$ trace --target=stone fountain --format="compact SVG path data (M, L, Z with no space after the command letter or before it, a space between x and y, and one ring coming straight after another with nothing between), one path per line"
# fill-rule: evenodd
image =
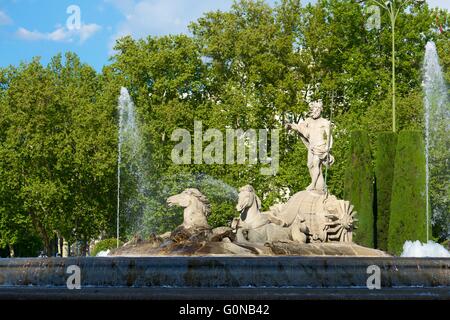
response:
M115 256L194 255L290 255L313 256L366 256L385 257L390 255L378 250L363 247L352 243L352 235L356 221L354 207L347 201L339 199L327 192L322 171L322 166L329 166L335 163L330 151L332 147L332 123L321 116L323 106L321 100L310 103L310 116L299 124L289 123L286 128L297 132L308 151L308 166L312 182L306 189L295 194L286 202L275 205L268 212L261 212L261 201L250 184L240 188L238 201L236 208L240 215L230 225L211 229L207 221L207 217L211 210L207 199L198 189L190 188L179 194L167 198L168 206L179 206L184 208L184 222L173 231L145 241L137 238L109 254Z
M297 124L287 124L287 129L296 131L307 148L311 183L306 189L295 194L285 203L275 205L266 212L261 212L261 202L251 184L240 188L236 209L239 214L229 225L211 229L207 219L211 210L208 200L198 189L190 188L167 199L167 204L184 208L183 223L174 230L145 240L138 238L111 252L109 257L9 259L0 259L0 298L77 299L321 299L386 299L397 298L424 299L448 299L450 295L450 258L415 259L392 257L381 251L360 246L351 242L357 219L353 206L346 200L339 199L327 191L322 172L323 167L333 165L331 123L320 116L322 103L311 103L311 117ZM377 277L378 286L373 286L372 277Z

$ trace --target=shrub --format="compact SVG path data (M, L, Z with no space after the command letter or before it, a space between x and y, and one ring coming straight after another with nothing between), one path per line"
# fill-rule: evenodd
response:
M396 153L391 204L390 210L391 212L389 226L388 251L394 254L400 254L402 250L403 245L406 240L426 242L426 206L425 183L425 158L423 137L421 131L403 131L399 133Z
M357 213L358 224L355 232L354 241L359 244L369 247L374 247L374 215L373 210L374 188L374 181L369 137L366 131L353 131L350 137L350 152L348 162L348 168L345 174L344 191L344 198L353 204Z
M450 250L450 242L448 239L446 240L441 243L443 247L447 249L448 250Z
M99 241L94 247L91 253L91 256L96 256L99 252L108 250L113 249L117 247L117 242L116 238L109 238L111 239L107 239ZM121 245L124 243L121 241L119 241L119 245Z
M376 204L376 242L377 248L384 250L388 250L388 238L391 200L392 190L392 185L394 173L394 165L397 141L397 134L393 132L381 132L376 136L374 158L374 164Z

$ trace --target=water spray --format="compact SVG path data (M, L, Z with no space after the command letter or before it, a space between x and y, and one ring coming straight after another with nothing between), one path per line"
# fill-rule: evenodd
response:
M120 227L120 183L121 169L122 149L123 135L122 137L123 121L123 108L121 107L122 103L122 99L123 93L126 89L122 87L121 90L121 95L119 98L118 110L119 112L119 119L118 142L118 150L117 173L117 201L116 224L116 234L117 248L119 247Z

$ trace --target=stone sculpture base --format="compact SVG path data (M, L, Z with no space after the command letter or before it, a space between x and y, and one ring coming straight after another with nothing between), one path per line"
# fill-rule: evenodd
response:
M450 299L450 259L440 258L421 259L385 257L279 257L162 257L133 258L127 257L87 258L58 258L0 259L0 299L155 299L325 299L388 299L392 298L427 299ZM81 290L67 290L68 268L75 265L81 269ZM381 289L372 291L367 288L368 268L374 265L380 267Z
M390 257L387 253L379 250L368 248L352 243L310 243L304 244L292 242L274 242L266 245L262 244L244 244L228 242L191 242L171 243L166 246L155 247L155 242L148 241L126 246L114 250L108 255L113 256L135 257L144 256L214 256L219 255L232 256L236 255L241 256L272 256L276 255L287 256L338 256L349 257L353 256L366 257Z

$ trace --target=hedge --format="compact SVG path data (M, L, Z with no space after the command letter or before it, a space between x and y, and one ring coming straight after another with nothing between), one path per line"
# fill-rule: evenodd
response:
M397 255L401 253L403 245L406 240L418 240L422 242L426 242L426 206L425 183L425 157L423 136L420 131L403 131L399 133L396 153L391 204L390 210L391 212L389 226L388 251L393 254Z
M393 132L381 132L377 134L375 142L374 161L375 186L376 204L376 247L386 251L388 248L388 240L392 187L394 172L394 164L396 152L397 138L397 134Z
M374 193L374 179L369 137L366 131L353 131L350 136L350 149L348 163L348 168L345 174L344 189L344 198L352 203L357 213L357 220L358 218L357 228L354 233L354 241L359 244L369 247L374 247L374 213L373 209Z

